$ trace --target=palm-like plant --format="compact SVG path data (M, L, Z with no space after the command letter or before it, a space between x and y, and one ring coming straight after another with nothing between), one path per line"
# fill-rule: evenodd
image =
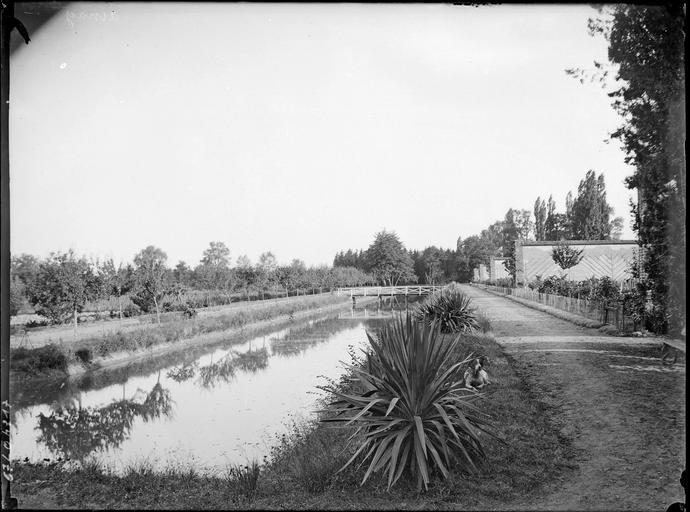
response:
M467 469L476 469L477 462L485 457L478 435L480 430L489 433L485 416L471 402L478 396L463 386L461 368L470 358L448 365L449 358L455 353L459 338L451 339L441 336L437 324L415 323L409 313L404 319L400 317L382 329L378 337L367 334L371 347L364 367L349 367L353 375L356 391L344 391L334 388L329 389L335 398L326 411L332 413L320 421L358 426L351 439L364 439L355 453L340 471L350 465L361 454L365 454L359 466L370 460L362 485L373 472L383 470L388 473L388 488L395 484L404 472L416 474L418 489L423 483L426 490L432 472L437 469L446 479L453 465L458 464Z
M472 332L480 329L474 310L471 306L471 299L459 290L451 289L433 293L425 301L418 306L415 312L415 318L430 325L434 322L438 323L442 332L447 333Z

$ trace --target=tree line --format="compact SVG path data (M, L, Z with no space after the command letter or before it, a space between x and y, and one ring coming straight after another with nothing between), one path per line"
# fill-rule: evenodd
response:
M504 264L511 276L515 276L515 241L615 240L620 239L624 221L622 217L612 218L614 211L607 201L604 176L589 170L580 182L575 197L571 191L566 195L564 212L558 212L555 200L551 194L547 200L537 197L532 210L510 208L502 220L498 220L476 235L472 235L463 240L459 238L457 246L460 280L471 280L472 270L482 264L488 264L491 257L506 257Z
M422 250L407 250L395 232L383 230L375 235L374 239L366 250L357 250L349 249L338 252L334 257L333 268L355 268L373 277L377 284L391 286L409 284L427 284L436 285L451 282L458 278L456 251L449 249L444 249L434 246L430 246Z
M643 298L650 294L651 304L645 305L645 315L652 320L654 331L681 335L686 324L686 256L685 67L684 63L685 7L684 3L668 3L659 6L619 4L597 6L600 16L589 20L588 27L591 36L602 36L608 41L608 64L595 62L595 70L591 72L575 69L565 71L584 82L585 77L606 87L606 76L610 74L616 77L614 89L608 92L612 107L624 121L610 138L620 142L626 155L625 161L635 169L626 179L626 187L637 190L638 202L632 205L633 227L642 250L638 280L639 293Z
M44 260L28 254L11 257L10 310L14 316L27 302L33 306L35 312L57 323L73 318L76 326L77 316L89 302L118 297L119 316L122 317L122 298L127 297L143 312L155 312L159 322L164 297L177 297L180 306L184 306L184 294L191 291L214 292L224 297L226 303L243 298L249 300L252 294L264 298L269 294L275 296L329 290L335 287L373 284L373 277L354 267L307 266L302 260L295 259L288 265L279 265L274 255L269 251L261 254L257 263L253 264L247 256L238 257L235 265L231 266L230 250L223 242L212 242L203 253L200 263L192 269L184 260L171 268L166 254L161 248L149 246L137 253L131 263L115 265L112 259L92 261L71 251L52 253Z

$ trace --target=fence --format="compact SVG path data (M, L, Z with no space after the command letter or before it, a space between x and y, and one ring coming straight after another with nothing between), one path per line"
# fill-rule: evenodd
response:
M624 311L623 306L609 307L597 301L593 301L576 297L569 297L553 294L543 293L527 288L514 288L483 284L476 286L505 295L509 295L540 303L564 311L582 316L601 323L614 325L621 332L630 332L640 329L644 322L644 318L637 321Z

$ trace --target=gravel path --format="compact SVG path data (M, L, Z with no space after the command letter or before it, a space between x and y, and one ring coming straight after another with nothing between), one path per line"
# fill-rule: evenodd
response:
M511 504L511 507L541 510L665 510L670 503L684 500L683 490L679 483L680 474L686 463L685 452L686 425L685 420L685 357L681 354L677 363L670 366L661 363L658 340L603 336L596 330L582 327L470 286L464 286L464 291L473 299L475 306L489 318L496 338L520 376L527 381L538 399L551 408L556 427L562 436L570 441L575 451L577 468L564 480L547 483L543 497L537 502Z

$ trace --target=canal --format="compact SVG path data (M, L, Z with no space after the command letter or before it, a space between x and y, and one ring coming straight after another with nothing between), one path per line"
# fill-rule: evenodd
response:
M193 468L202 474L223 474L230 464L244 464L254 459L261 461L278 439L294 423L314 419L320 393L316 386L326 384L326 378L337 379L343 372L342 362L349 362L348 350L363 348L368 344L365 331L378 329L398 311L405 309L405 302L384 301L305 321L297 321L286 328L265 333L239 343L229 342L112 372L103 371L77 379L17 384L12 386L11 447L12 458L37 462L44 460L69 460L69 464L96 461L120 475L129 467L144 464L156 470Z

